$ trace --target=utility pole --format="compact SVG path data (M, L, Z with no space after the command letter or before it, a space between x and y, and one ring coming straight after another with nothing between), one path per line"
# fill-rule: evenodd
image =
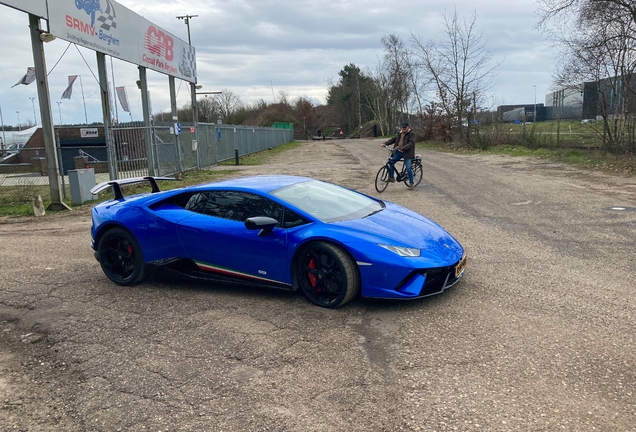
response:
M359 69L356 74L357 97L358 101L358 118L359 116L358 132L359 134L361 127L362 129L361 118L361 100L359 82Z
M194 82L190 83L191 89L191 98L192 110L194 129L195 130L194 137L197 144L197 166L199 167L198 157L199 153L198 148L198 118L196 99L196 77ZM191 41L190 28L189 24L191 18L198 17L198 15L183 15L175 17L180 20L183 19L187 27L188 39L188 44L192 47ZM193 145L194 148L194 142Z
M533 85L534 89L534 110L533 119L533 123L536 122L536 85Z
M7 143L5 135L4 121L3 119L1 105L0 107L0 123L2 130L2 146L0 146L0 154L3 154L4 146L8 144Z
M56 149L55 134L50 108L51 104L46 71L46 67L42 37L42 30L40 27L40 17L29 13L29 23L31 38L31 42L36 76L38 99L40 107L40 115L48 175L51 203L46 210L71 210L63 201L62 196L62 189L60 175L58 161Z
M180 20L182 20L183 19L187 27L188 37L188 44L191 45L191 41L190 30L189 22L191 18L198 17L198 15L184 15L180 16L175 17Z
M61 107L62 102L58 101L59 102L56 102L58 106L58 110L60 123L59 122L60 126L62 123L61 110L60 105Z
M34 126L37 125L37 118L36 114L35 107L34 103L35 97L31 97L29 98L32 102L33 111L34 117Z

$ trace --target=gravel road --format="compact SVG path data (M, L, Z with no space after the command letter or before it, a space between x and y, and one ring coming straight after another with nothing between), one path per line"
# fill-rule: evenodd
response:
M303 175L335 182L408 207L439 222L465 246L470 261L463 281L442 295L409 302L356 299L337 311L313 306L299 294L224 286L191 281L160 270L144 283L127 289L114 285L104 276L90 249L90 206L68 213L36 218L0 218L0 431L524 431L636 431L636 211L611 209L617 207L636 207L636 180L581 170L543 160L486 155L462 155L423 151L424 180L411 192L402 184L392 184L380 195L373 189L375 174L387 155L374 140L307 142L258 166L241 166L231 175L282 173Z

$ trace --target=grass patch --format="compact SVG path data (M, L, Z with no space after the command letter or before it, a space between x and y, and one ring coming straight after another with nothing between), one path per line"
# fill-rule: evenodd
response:
M235 172L236 170L226 169L228 170L211 170L204 169L200 170L189 171L182 174L179 181L158 181L159 186L162 191L171 190L199 184L211 182L224 177ZM152 189L148 182L134 184L122 186L122 191L125 196L150 193ZM99 193L99 199L92 202L94 204L108 200L113 199L114 195L111 188Z
M33 216L33 210L32 199L39 194L29 187L24 186L11 189L2 189L0 197L0 216ZM236 171L229 167L235 165L235 160L228 160L219 164L229 168L224 170L210 170L206 169L189 171L181 174L181 181L166 181L160 182L160 190L169 190L213 181L231 174ZM241 156L238 161L242 165L260 165L264 163L271 157L300 146L302 143L294 141L249 155ZM148 182L122 186L124 196L147 193L152 190ZM107 190L99 194L98 200L85 203L81 205L71 205L70 198L70 191L67 195L69 198L65 203L72 208L95 204L114 198L112 190ZM45 209L50 205L50 197L44 198L44 194L40 193L43 197ZM48 187L45 194L48 195Z
M33 216L33 208L32 199L39 194L35 192L32 196L27 193L21 188L16 187L13 191L3 189L0 198L0 217L5 216ZM170 190L202 183L211 182L235 172L236 171L231 169L223 170L208 170L205 169L186 172L181 175L181 181L165 181L159 182L161 190ZM88 205L92 205L114 198L112 188L100 193L97 200L86 202L80 205L72 205L70 197L70 191L66 190L68 199L64 201L70 208L80 208ZM140 183L138 184L126 185L122 187L125 196L152 192L149 183ZM47 185L46 193L46 197L43 196L45 209L51 204ZM56 213L58 212L47 211L47 213Z
M167 190L214 181L220 178L231 174L237 171L232 169L216 170L201 169L201 170L188 171L182 174L181 181L175 182L162 182L162 190Z
M514 157L531 157L569 164L583 168L598 170L610 173L619 173L625 175L636 175L636 157L627 155L619 156L593 149L566 149L538 148L534 149L522 146L507 144L492 146L484 150L460 145L456 143L448 143L429 141L417 143L417 148L453 153L474 154L499 154Z
M32 203L18 202L13 202L9 200L2 199L0 202L0 216L26 216L33 215L33 207Z
M2 186L0 189L0 216L14 216L33 215L33 199L40 195L44 201L50 200L50 193L49 186L22 184L13 186Z

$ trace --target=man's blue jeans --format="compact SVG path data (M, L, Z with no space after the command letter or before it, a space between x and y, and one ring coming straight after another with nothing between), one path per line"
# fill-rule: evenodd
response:
M401 159L403 159L403 153L398 150L396 151L390 160L390 172L389 174L390 178L394 178L394 174L395 170L394 168L394 164ZM408 159L404 158L404 163L406 167L410 183L410 184L414 184L414 178L412 168L412 159Z

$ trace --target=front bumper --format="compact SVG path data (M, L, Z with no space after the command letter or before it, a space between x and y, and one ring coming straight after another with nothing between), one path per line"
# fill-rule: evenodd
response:
M365 270L370 271L370 268L360 267L363 284L362 296L370 298L401 299L412 299L425 297L440 294L458 283L464 277L466 262L465 254L461 259L452 265L425 269L415 269L411 271L395 286L390 288L377 286L372 283L365 284L364 280L374 281L374 279L369 277L365 277Z

